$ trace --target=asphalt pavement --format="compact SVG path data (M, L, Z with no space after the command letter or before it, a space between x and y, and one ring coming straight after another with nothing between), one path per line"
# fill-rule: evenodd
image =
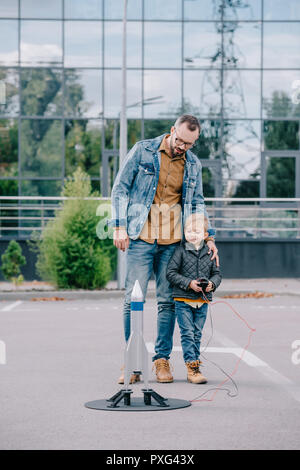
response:
M174 382L170 384L158 384L152 371L149 386L166 398L179 398L191 401L191 407L177 410L137 412L87 410L84 404L89 401L109 398L121 388L117 381L123 361L124 342L122 328L122 292L108 291L101 298L69 299L58 301L5 298L0 301L0 400L1 406L0 449L133 449L140 450L179 449L298 449L300 440L300 296L277 293L273 282L274 296L262 298L237 298L224 299L221 295L216 296L206 323L202 343L203 373L208 377L208 383L203 385L189 384L186 380L186 373L181 351L179 331L176 325L171 363L173 368ZM144 335L148 350L150 364L156 332L156 309L155 294L149 289L144 308ZM132 386L134 396L142 396L143 383ZM261 290L259 281L248 290Z

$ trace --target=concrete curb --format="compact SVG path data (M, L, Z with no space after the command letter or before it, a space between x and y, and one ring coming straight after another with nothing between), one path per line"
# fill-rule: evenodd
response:
M0 301L26 300L30 300L33 298L46 298L57 297L69 300L97 300L115 298L123 298L125 290L105 289L101 290L95 291L78 290L74 291L70 290L64 291L45 291L47 290L39 291L37 290L14 292L9 291L0 293ZM219 289L214 295L215 298L221 298L227 295L231 295L253 293L257 291L261 292L261 291L279 296L287 295L290 296L299 296L300 292L288 292L290 291L273 292L269 289L249 289L221 290ZM156 294L155 290L149 289L147 292L147 298L155 298Z

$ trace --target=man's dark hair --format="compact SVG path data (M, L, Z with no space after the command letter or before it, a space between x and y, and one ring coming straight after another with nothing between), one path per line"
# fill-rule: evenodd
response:
M182 114L184 115L179 116L176 121L174 125L176 127L177 127L184 123L187 123L187 126L190 131L194 131L194 130L198 129L200 134L201 128L199 121L195 116L187 114Z

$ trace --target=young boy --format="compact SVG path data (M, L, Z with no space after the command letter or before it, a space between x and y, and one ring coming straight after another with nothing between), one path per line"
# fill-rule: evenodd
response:
M167 269L167 278L173 287L173 297L175 301L175 311L180 331L183 357L187 367L187 380L192 383L202 384L208 381L201 373L199 368L200 362L200 343L203 329L207 314L208 306L208 302L212 300L212 292L220 285L222 277L219 269L216 265L215 260L211 261L207 246L204 241L209 235L207 231L208 221L202 214L194 213L187 218L184 229L185 240L177 247L168 264ZM199 279L203 279L208 283L204 291L199 285Z

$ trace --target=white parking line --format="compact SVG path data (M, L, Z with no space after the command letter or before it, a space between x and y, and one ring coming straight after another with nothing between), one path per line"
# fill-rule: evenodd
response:
M206 352L212 353L233 354L239 358L241 358L243 351L244 353L242 359L246 364L252 367L264 367L268 365L256 356L248 351L244 351L244 349L240 347L208 347L206 348L201 348L201 351ZM152 342L148 342L146 345L149 353L153 353L155 352L154 348L154 344ZM182 352L182 346L174 346L172 350L174 352Z
M219 332L214 331L214 336L216 340L222 343L225 347L207 347L204 352L217 353L230 353L235 355L249 366L251 367L255 367L258 372L276 385L284 388L296 401L300 402L300 387L292 382L292 381L271 367L265 362L252 353L246 351L231 340ZM145 344L149 353L154 353L154 345L151 341ZM172 352L181 352L182 350L181 346L174 346Z
M23 302L20 300L18 301L17 301L11 304L7 305L1 309L2 313L4 311L9 311L13 309L17 306L21 304Z
M285 389L296 401L300 402L300 389L299 385L293 383L293 381L286 377L282 374L267 364L266 362L262 361L256 356L248 351L246 351L242 359L243 360L250 365L245 359L246 358L251 361L254 360L254 362L259 361L255 366L258 372L276 385ZM214 336L216 340L220 342L224 345L228 347L233 348L238 347L238 345L218 331L214 331Z
M5 342L0 340L0 365L5 365L6 363L6 347Z

